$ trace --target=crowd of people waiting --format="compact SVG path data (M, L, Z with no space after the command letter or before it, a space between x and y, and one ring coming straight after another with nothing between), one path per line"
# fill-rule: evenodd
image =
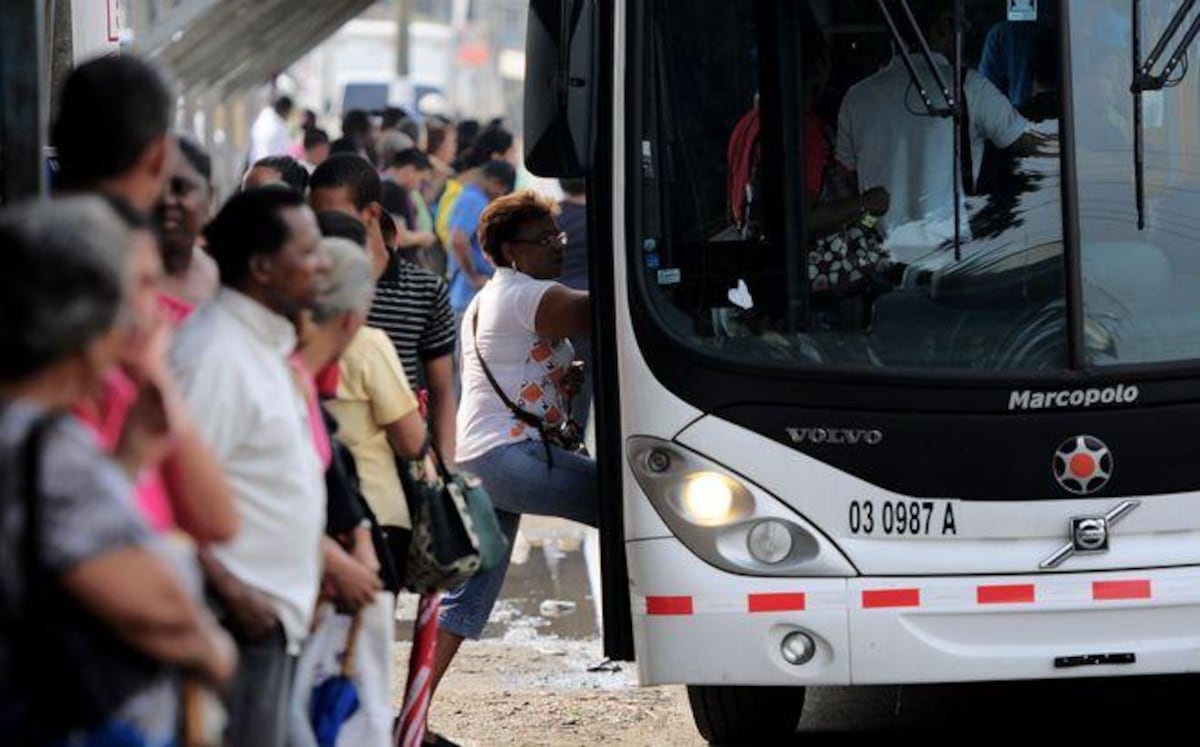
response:
M230 745L315 745L304 662L316 630L337 611L361 616L362 649L390 684L395 595L405 587L403 563L390 536L412 529L399 459L428 467L430 453L482 480L511 549L521 513L548 514L598 524L594 463L577 449L579 365L589 326L581 185L568 185L561 231L558 204L529 190L514 191L513 138L497 121L481 128L385 113L382 130L363 111L345 114L342 137L334 141L310 119L291 137L292 101L282 96L259 117L241 189L216 210L211 158L192 136L173 131L172 94L160 71L134 56L116 56L83 63L66 79L50 136L59 160L54 195L0 209L0 567L0 742L9 744L174 746L196 703L224 716L221 740ZM479 638L503 583L506 563L471 577L443 598L432 686L435 690L464 638ZM340 744L391 745L395 712L391 687L361 692L361 723ZM425 743L454 744L429 730Z

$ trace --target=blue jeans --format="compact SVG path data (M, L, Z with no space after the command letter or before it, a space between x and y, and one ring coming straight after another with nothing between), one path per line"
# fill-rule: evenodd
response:
M548 465L544 445L539 441L525 441L496 448L475 459L458 464L460 468L479 477L493 502L500 525L509 542L509 556L522 513L561 517L596 527L599 520L599 512L595 462L587 457L552 447L552 465ZM443 596L439 622L440 628L465 638L479 639L501 590L508 567L507 555L503 562L493 570L480 572Z

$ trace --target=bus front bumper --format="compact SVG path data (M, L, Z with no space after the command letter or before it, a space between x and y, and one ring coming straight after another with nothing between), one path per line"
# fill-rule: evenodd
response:
M736 575L708 566L672 537L633 541L627 545L639 674L642 684L845 685L1039 679L1200 672L1200 567L1097 573L1048 573L1017 576L802 578L786 579ZM815 653L804 664L789 663L783 652L785 638L798 632L815 642Z

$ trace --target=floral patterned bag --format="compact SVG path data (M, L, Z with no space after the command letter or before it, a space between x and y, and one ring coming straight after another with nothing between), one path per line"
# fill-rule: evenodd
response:
M861 222L843 230L817 240L809 250L807 260L810 289L813 297L835 299L866 292L876 285L891 265L890 255L882 244L882 237L874 226Z

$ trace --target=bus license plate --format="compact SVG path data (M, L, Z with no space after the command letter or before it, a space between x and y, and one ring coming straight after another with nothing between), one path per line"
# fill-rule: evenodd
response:
M927 500L909 500L883 501L864 500L851 502L849 506L849 534L857 536L901 537L958 536L954 502L949 501Z

